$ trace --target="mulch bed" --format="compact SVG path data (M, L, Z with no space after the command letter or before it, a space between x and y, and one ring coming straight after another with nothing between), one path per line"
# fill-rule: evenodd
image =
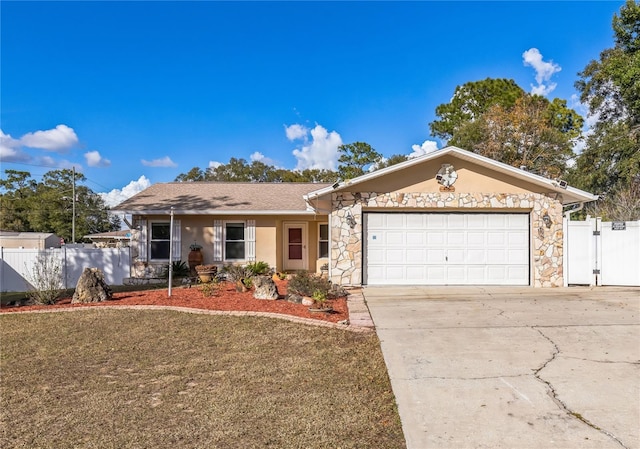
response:
M348 319L348 311L346 298L340 298L326 301L332 306L333 311L329 313L321 312L309 312L309 306L293 303L283 300L286 291L287 281L276 282L280 299L276 300L264 300L254 299L252 291L244 292L237 292L231 283L222 283L217 295L208 297L203 295L198 285L194 285L190 288L181 286L172 288L172 296L168 298L168 292L166 288L159 290L145 290L119 293L115 293L112 300L98 303L82 304L71 304L71 297L63 298L52 305L37 305L7 306L0 308L0 313L19 312L62 308L114 306L123 305L129 306L134 305L175 306L206 310L229 311L244 311L276 313L337 323Z

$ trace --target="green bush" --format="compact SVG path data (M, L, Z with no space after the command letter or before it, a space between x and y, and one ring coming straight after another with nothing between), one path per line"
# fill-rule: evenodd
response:
M251 276L261 275L265 275L269 273L270 269L269 264L263 261L257 261L246 264L245 268L251 272Z
M180 260L181 261L173 261L171 264L172 272L174 277L185 277L190 275L190 270L186 263ZM168 264L166 269L163 273L163 277L168 278Z

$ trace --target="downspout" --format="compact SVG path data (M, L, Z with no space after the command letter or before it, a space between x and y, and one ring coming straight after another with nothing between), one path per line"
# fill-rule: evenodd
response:
M563 223L563 263L563 286L567 288L569 284L568 281L568 233L570 217L572 213L577 212L583 209L585 202L580 202L577 207L570 209L563 213L564 218Z

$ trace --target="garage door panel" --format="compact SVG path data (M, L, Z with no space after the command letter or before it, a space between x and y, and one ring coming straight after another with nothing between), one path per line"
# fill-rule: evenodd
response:
M445 262L445 249L426 249L426 262L429 264L441 264Z
M412 250L406 250L406 264L422 264L426 263L426 252L421 249L416 249Z
M426 240L426 236L424 232L415 232L411 231L406 233L406 244L409 246L422 246L424 245Z
M466 233L461 231L451 231L446 234L446 241L449 247L450 246L464 246L465 244L465 239Z
M405 262L405 252L401 249L395 249L393 250L386 250L385 253L384 262L388 264L401 264Z
M529 214L451 213L365 213L365 282L371 285L395 284L416 285L529 285L530 241Z

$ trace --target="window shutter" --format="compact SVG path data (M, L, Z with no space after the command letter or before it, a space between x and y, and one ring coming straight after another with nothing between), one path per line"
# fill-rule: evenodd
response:
M255 261L256 257L256 234L255 230L256 220L247 220L246 229L246 236L245 240L246 248L246 259L250 261Z
M213 258L214 262L222 262L223 258L223 228L221 220L214 220L213 239Z
M174 219L173 224L173 234L171 238L172 242L172 253L173 261L177 261L181 260L181 233L180 220Z
M138 260L146 262L148 258L147 251L148 246L147 237L148 232L147 227L147 220L141 219L138 222L139 229L138 233Z

